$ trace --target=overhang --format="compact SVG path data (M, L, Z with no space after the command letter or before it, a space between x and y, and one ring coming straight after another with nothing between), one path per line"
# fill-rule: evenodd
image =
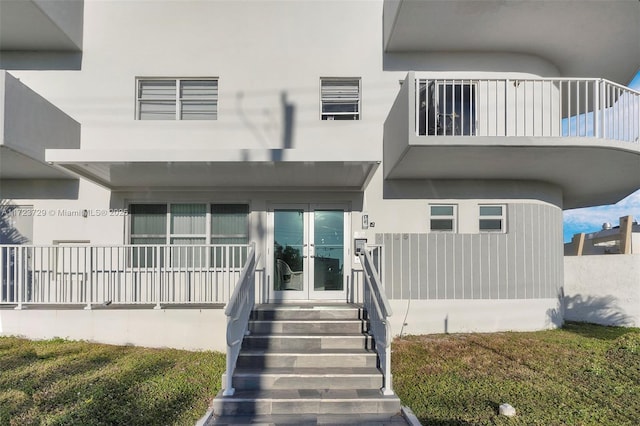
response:
M78 148L80 144L80 124L77 122L8 73L0 70L0 179L56 179L73 178L69 174L45 162L45 148Z
M116 151L96 150L59 150L47 150L46 157L48 162L110 189L118 191L143 190L268 190L327 190L360 191L365 188L381 160L365 153L356 159L350 155L331 154L326 152L294 149L253 150L120 150Z
M570 77L600 76L624 84L629 82L638 70L640 63L640 2L636 0L525 0L514 1L493 0L384 0L384 49L388 52L515 52L541 57L554 64L563 76Z
M500 138L488 137L447 136L443 137L411 137L411 143L405 146L397 161L391 163L385 173L386 179L463 179L486 180L528 180L548 182L560 186L563 191L563 208L567 209L614 203L640 188L640 144L599 139L573 138L504 137Z
M81 51L83 38L83 18L84 0L1 0L0 5L0 50L7 51Z

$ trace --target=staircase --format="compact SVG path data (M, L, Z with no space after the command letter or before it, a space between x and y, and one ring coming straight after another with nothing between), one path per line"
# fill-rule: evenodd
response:
M257 305L252 314L249 326L250 333L244 340L233 378L234 396L218 395L214 401L214 416L208 424L216 425L246 423L309 424L327 423L338 424L406 424L400 413L400 402L396 395L382 396L383 379L372 337L367 334L368 322L362 308L354 304L331 304L307 304Z

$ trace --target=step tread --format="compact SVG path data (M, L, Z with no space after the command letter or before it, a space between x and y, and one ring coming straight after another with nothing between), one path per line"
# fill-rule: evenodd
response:
M261 400L280 401L296 400L299 401L305 400L346 401L387 401L400 400L396 395L384 395L377 389L273 389L251 390L238 390L231 396L223 396L221 393L217 396L223 400L244 401L257 401Z
M254 310L327 310L363 310L363 305L340 302L334 303L284 303L280 304L274 303L258 304L254 306Z
M243 337L244 339L251 338L264 338L275 337L282 338L280 337L303 338L310 338L327 337L331 338L340 337L372 337L370 334L363 332L343 333L345 332L326 333L328 332L303 332L299 333L287 332L279 333L281 332L272 332L268 333L253 333Z
M368 355L375 356L378 354L374 349L364 348L343 349L337 348L331 348L316 350L305 351L301 350L277 349L270 349L268 353L261 349L244 349L240 352L240 356L263 356L267 355L308 356L324 356L357 355Z
M295 324L303 323L307 323L311 324L318 323L327 323L331 324L340 323L358 323L369 322L366 320L355 318L323 318L319 319L303 318L298 319L250 319L248 323L297 323Z
M382 374L379 369L372 367L336 367L324 368L320 367L316 368L308 367L270 367L266 368L237 368L233 377L250 376L258 375L263 376L273 375L284 376L357 376L367 375L378 376Z

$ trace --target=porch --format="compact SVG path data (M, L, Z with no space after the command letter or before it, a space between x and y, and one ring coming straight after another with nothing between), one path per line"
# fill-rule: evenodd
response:
M166 307L199 308L222 308L228 303L247 263L253 244L161 245L139 245L133 244L117 245L61 244L52 245L0 245L0 308L96 309L125 307L162 309ZM256 303L267 303L277 285L277 280L267 275L267 269L262 262L255 267ZM359 267L345 272L347 289L345 302L363 303L363 272ZM371 246L378 270L382 261L382 246Z

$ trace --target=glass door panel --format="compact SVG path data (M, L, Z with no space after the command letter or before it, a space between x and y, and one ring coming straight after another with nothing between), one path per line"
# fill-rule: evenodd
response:
M273 290L279 292L283 291L290 292L302 292L304 289L304 282L305 276L304 272L305 260L304 254L305 242L305 228L304 223L305 213L304 209L293 209L289 210L274 210L274 245L273 249L274 257L274 269Z
M348 244L345 240L348 235L345 208L337 206L318 205L317 209L308 204L282 204L273 209L271 222L273 235L272 282L271 288L273 300L314 300L319 299L346 300L346 276L345 269L350 269L350 264L345 267L345 263L348 259L347 252Z
M343 291L344 285L344 210L328 211L314 210L313 232L314 230L313 254L314 280L313 285L314 291Z

